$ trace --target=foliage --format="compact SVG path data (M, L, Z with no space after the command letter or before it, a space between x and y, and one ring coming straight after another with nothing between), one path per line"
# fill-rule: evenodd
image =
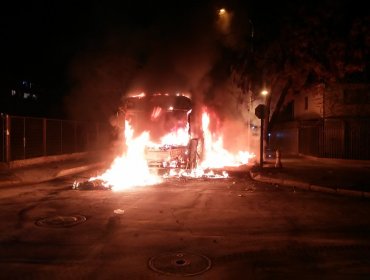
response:
M267 101L268 111L267 121L271 123L267 126L271 128L281 107L288 92L299 92L306 87L321 83L350 82L370 82L370 59L369 55L370 45L370 17L359 12L355 9L348 11L348 6L325 1L319 5L307 5L302 7L294 13L286 14L272 30L259 30L260 34L255 43L253 54L247 49L240 55L240 59L233 64L232 70L235 83L241 88L243 93L247 94L250 88L256 95L264 85L268 87L270 94ZM275 111L269 115L270 104L276 106L271 106ZM263 34L275 34L269 38L263 36Z

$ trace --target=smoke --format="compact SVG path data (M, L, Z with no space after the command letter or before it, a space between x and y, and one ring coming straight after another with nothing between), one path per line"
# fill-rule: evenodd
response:
M70 68L71 90L66 100L68 111L73 118L82 118L100 120L108 119L117 111L123 100L128 94L144 92L149 93L165 92L170 93L184 92L191 94L194 105L193 112L195 118L200 119L201 109L204 105L213 109L219 115L222 120L230 118L237 121L236 102L230 89L229 70L227 53L240 47L240 38L243 34L241 27L236 25L238 17L230 10L227 20L219 18L217 7L209 3L198 1L202 3L177 3L156 6L150 3L152 12L148 12L144 15L135 14L138 10L127 11L135 15L122 15L123 23L117 17L100 27L101 35L90 38L86 47L77 55Z

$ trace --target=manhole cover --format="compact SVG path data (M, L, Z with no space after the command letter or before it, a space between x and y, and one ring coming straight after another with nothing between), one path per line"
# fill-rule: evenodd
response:
M57 215L59 216L55 216L43 218L36 221L36 225L44 227L51 227L55 228L62 227L70 227L86 221L86 217L85 217L81 215L69 216L65 216Z
M155 271L158 272L172 275L187 276L191 276L195 275L200 274L206 271L211 268L211 263L210 259L202 255L195 254L182 252L177 252L171 253L164 254L150 258L149 263L149 267Z

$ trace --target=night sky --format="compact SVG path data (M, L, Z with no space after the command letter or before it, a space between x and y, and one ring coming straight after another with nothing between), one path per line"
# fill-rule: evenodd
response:
M81 115L109 115L127 92L138 90L153 91L202 91L212 83L207 75L222 58L221 49L237 48L239 38L249 38L253 22L255 36L273 36L280 21L286 16L296 12L300 6L300 2L280 1L210 1L93 1L14 1L2 5L0 12L1 58L2 83L10 83L15 80L27 79L44 89L45 106L59 106L65 108L68 115L74 117ZM217 28L217 9L224 7L233 12L232 34L227 37L222 35ZM345 6L347 1L328 1ZM87 110L84 104L91 104Z

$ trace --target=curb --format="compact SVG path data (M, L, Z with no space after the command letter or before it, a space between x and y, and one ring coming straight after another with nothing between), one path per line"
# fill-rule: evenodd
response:
M336 194L353 197L357 197L370 198L370 193L368 192L353 190L338 188L333 188L317 185L312 184L302 181L297 180L289 179L274 178L262 175L258 172L249 171L250 177L254 180L265 183L280 185L287 187L291 187L306 190L325 193L332 194Z
M58 178L62 177L79 173L86 171L93 168L99 167L103 164L101 163L95 163L97 164L93 164L82 166L60 170L54 177L54 178Z
M47 176L43 178L34 178L36 179L31 181L29 180L20 180L22 179L14 180L5 180L0 182L0 188L3 187L10 187L18 185L29 184L33 184L45 182L49 181L66 176L80 173L88 170L91 169L103 166L105 164L100 162L98 163L84 165L71 168L62 169L60 170L54 175Z
M60 178L62 177L80 173L91 169L100 167L104 165L104 163L100 162L99 163L95 163L86 165L79 166L65 169L63 169L56 173L56 174L52 179Z

